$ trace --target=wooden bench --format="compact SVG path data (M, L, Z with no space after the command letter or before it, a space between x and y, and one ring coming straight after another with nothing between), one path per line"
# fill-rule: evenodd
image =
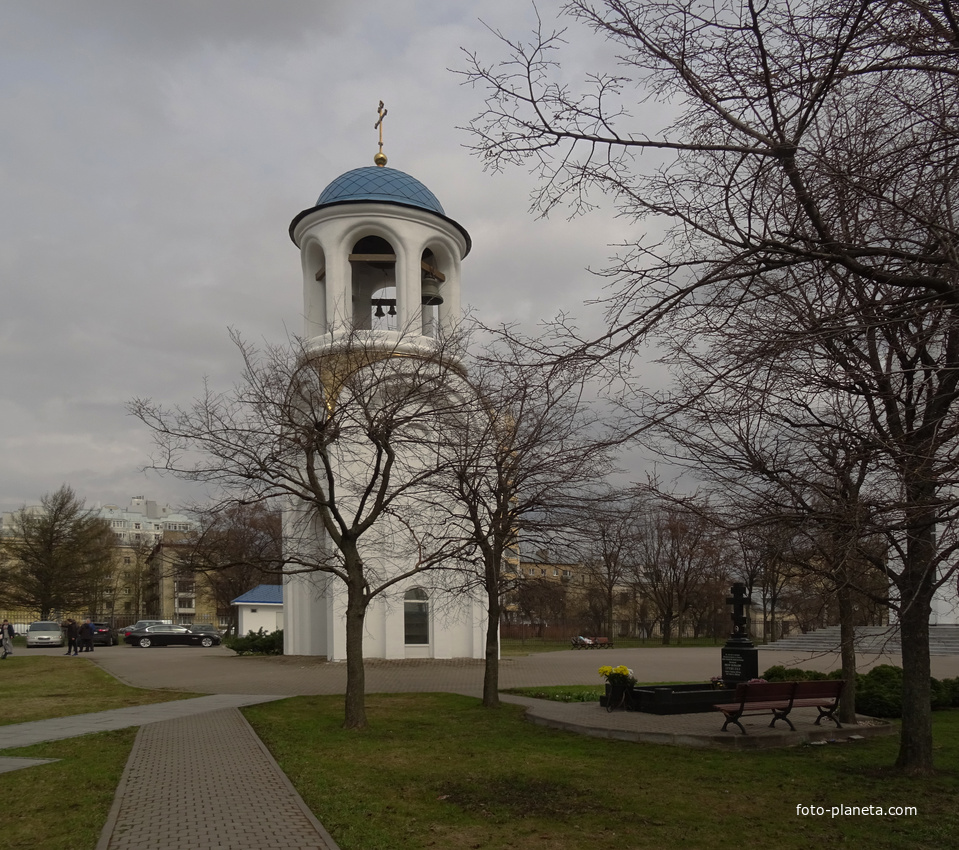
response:
M817 680L795 682L796 686L791 703L790 709L798 707L814 707L818 709L819 715L815 721L815 725L820 725L822 718L827 718L835 723L837 728L841 728L841 724L835 716L845 682L841 680Z
M723 712L726 718L721 731L726 731L729 723L736 724L745 735L746 730L739 721L742 716L771 712L773 717L768 727L774 728L777 720L784 720L792 731L796 730L788 716L792 709L798 707L816 707L820 713L814 724L818 725L825 716L841 728L841 724L835 716L844 682L840 680L821 680L821 681L741 683L737 685L735 702L714 705L715 709Z

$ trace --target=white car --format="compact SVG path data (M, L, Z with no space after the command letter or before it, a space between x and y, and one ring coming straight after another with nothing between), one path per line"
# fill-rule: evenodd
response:
M52 621L35 621L28 626L26 634L26 647L38 647L47 646L64 647L64 636L59 623Z

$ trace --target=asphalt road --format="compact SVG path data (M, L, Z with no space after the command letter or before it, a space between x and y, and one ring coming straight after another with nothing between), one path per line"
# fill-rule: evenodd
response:
M169 689L206 694L328 694L345 692L346 665L306 656L240 657L225 648L177 647L140 649L123 644L113 647L97 647L94 653L81 654L124 682L135 687ZM720 674L720 648L660 648L572 650L507 657L501 660L500 688L574 684L601 685L598 666L626 664L641 682L700 682ZM465 659L446 661L418 660L392 661L368 659L366 674L366 692L411 692L448 691L478 696L482 693L483 662ZM829 671L839 666L838 654L810 655L759 649L759 671L777 664ZM959 656L936 656L932 658L932 675L938 678L959 677ZM899 656L868 655L859 656L861 671L880 663L902 664ZM63 656L65 648L17 649L19 654ZM64 663L73 663L75 659L64 657Z

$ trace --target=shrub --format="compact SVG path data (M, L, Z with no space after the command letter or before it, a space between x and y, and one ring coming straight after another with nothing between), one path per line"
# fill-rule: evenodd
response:
M948 680L941 681L933 678L931 680L931 706L933 710L949 708L952 703L952 692Z
M223 644L239 655L283 655L283 630L266 633L262 627L256 632L250 631L246 636L240 637L227 636L223 638Z
M856 713L883 718L900 718L902 709L902 668L892 665L878 665L867 673L857 675L856 698ZM932 678L931 683L931 708L936 709L959 707L959 678L939 680ZM842 678L842 670L836 670L827 675L819 672L777 665L764 672L762 677L768 681L798 681L829 678L834 679Z
M811 670L803 670L799 668L787 668L782 665L777 665L770 668L762 674L761 678L769 682L820 680L830 678L827 674Z
M941 680L941 685L945 690L948 695L948 707L959 707L959 677Z
M884 718L901 718L902 688L902 669L891 665L879 665L865 674L857 677L856 706L857 713Z

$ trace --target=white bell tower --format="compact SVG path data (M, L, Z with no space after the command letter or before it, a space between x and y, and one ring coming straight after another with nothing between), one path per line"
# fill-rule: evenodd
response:
M351 170L332 181L319 196L317 204L296 216L290 226L290 236L301 252L304 302L304 337L319 349L352 332L370 332L372 342L379 339L390 348L429 345L428 340L452 333L461 317L460 264L471 248L471 240L465 229L446 215L436 196L423 184L404 172L388 168L382 150L382 116L380 150L374 159L375 165Z
M447 216L435 195L416 178L387 166L382 149L382 120L386 113L380 104L380 151L374 158L374 165L351 170L334 179L321 193L315 206L298 213L290 225L290 236L300 250L303 279L304 338L310 351L336 358L339 348L358 341L367 349L397 356L398 375L402 373L403 355L429 352L454 333L461 318L460 271L472 243L465 229ZM474 598L433 599L414 578L375 598L367 612L363 654L372 658L419 658L484 657L485 603ZM324 573L286 574L283 587L285 653L289 655L325 655L331 662L345 657L345 585ZM382 573L402 566L389 548L369 541L364 557ZM316 532L316 544L321 550L330 545L321 529ZM444 362L456 361L456 347L444 347ZM293 507L286 521L303 523ZM345 459L341 474L350 477L349 461ZM415 515L404 520L416 524Z

